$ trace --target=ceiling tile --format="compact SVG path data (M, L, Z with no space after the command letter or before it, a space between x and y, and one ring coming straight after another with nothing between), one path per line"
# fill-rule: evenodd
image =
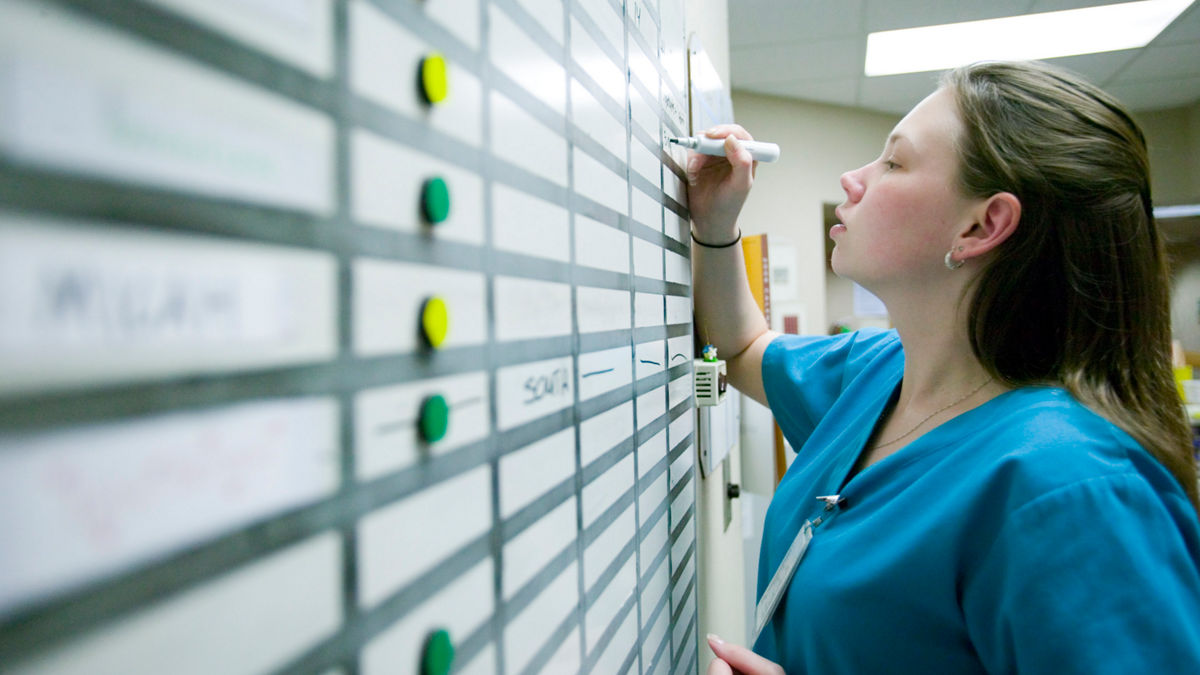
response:
M839 40L814 41L731 49L730 56L731 80L742 86L815 77L825 78L836 77L856 78L863 71L865 54L865 44L859 37Z
M1153 44L1172 44L1181 42L1200 41L1200 4L1194 3L1191 7L1187 10L1169 26L1156 38Z
M1097 86L1102 86L1111 80L1136 57L1138 50L1121 50L1117 51L1106 52L1047 59L1046 62L1078 73Z
M1029 0L998 0L962 2L946 2L942 0L868 0L865 15L865 28L869 32L1005 17L1024 13L1029 4Z
M1119 73L1113 81L1117 83L1140 79L1162 79L1170 77L1181 77L1200 76L1200 43L1185 43L1165 46L1151 46L1141 50L1124 70Z
M937 88L940 73L925 72L878 77L862 78L860 82L858 105L865 108L899 114L904 114Z
M860 31L863 0L816 1L782 2L778 0L732 0L729 4L729 30L731 47L804 41L813 38L826 39L845 36L857 36Z
M1185 106L1200 102L1200 77L1183 79L1172 79L1157 81L1147 81L1113 84L1106 86L1105 90L1115 96L1131 110L1153 110Z
M731 43L731 86L741 90L861 107L902 115L936 87L938 73L923 73L866 79L862 73L867 31L926 25L1108 4L1122 0L967 0L955 3L934 0L729 0ZM1199 0L1145 50L1128 50L1054 59L1049 61L1074 71L1117 95L1133 109L1144 110L1191 104L1200 98L1200 4Z
M1026 13L1040 13L1083 8L1114 4L1119 4L1131 1L1132 0L1037 0L1030 5Z
M788 98L846 106L856 106L857 85L854 80L842 78L835 79L807 79L798 81L763 84L746 88L746 91Z

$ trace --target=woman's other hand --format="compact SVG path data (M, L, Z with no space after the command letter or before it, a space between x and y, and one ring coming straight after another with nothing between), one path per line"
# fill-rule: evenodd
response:
M708 644L717 657L710 664L707 671L707 675L787 675L781 666L756 654L748 648L726 642L714 635L708 635Z
M715 126L704 133L710 138L725 138L726 157L709 156L693 152L689 154L687 169L689 188L689 209L697 238L706 243L720 244L735 239L737 231L737 218L752 186L756 164L749 152L739 144L738 140L753 140L752 136L738 124Z

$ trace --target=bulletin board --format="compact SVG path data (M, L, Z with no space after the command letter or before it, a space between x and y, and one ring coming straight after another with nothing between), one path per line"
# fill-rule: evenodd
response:
M8 0L0 10L0 664L11 673L697 673L691 294L684 158L665 138L687 133L687 55L682 0Z

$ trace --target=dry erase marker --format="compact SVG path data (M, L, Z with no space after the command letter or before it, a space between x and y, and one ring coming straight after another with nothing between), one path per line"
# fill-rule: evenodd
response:
M669 138L670 142L696 151L702 154L725 157L724 139L710 138L706 136L693 137ZM775 143L739 140L740 145L750 152L753 159L762 162L771 162L777 160L780 154L780 147Z

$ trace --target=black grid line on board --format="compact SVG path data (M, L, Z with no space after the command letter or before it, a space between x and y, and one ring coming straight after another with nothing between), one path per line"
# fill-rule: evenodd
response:
M583 491L584 487L582 445L580 427L581 403L580 399L579 356L578 351L571 360L577 374L576 385L572 391L572 405L576 423L576 431L572 448L574 464L572 479L573 486L575 535L571 547L575 572L574 584L577 601L571 615L574 624L577 629L577 644L579 663L583 663L587 656L587 613L585 570L586 545L584 538ZM576 134L571 133L567 153L570 236L571 245L570 252L572 263L576 263L578 230L577 221L582 201L576 182L578 178L575 152ZM561 28L563 37L562 59L566 109L571 113L575 107L570 71L565 67L571 60L572 38L569 4L564 3ZM572 309L572 326L577 334L581 323L577 303ZM573 273L571 279L573 296L578 298L578 277ZM599 219L603 218L605 209L589 209L589 214Z
M94 625L113 615L132 611L143 604L204 582L217 570L231 569L264 553L284 548L318 531L352 525L361 516L461 474L505 453L484 440L439 458L437 462L412 468L357 486L354 491L225 536L210 545L172 557L158 565L107 581L100 589L77 597L70 596L42 611L18 616L15 625L5 625L4 639L0 639L0 656L22 644L41 643L61 634L64 626ZM502 523L498 531L501 543L509 541L578 491L566 483L553 488ZM400 591L400 596L417 605L452 581L458 568L442 566ZM517 440L501 444L515 450L533 438L540 438L571 426L571 417L562 413L549 416L523 433L530 438L512 435ZM587 481L633 452L633 436L625 439L586 467ZM668 466L691 448L692 436L685 437L639 481L638 494L668 470ZM690 472L670 489L669 496L647 520L651 527L666 515L668 506L684 490L694 489ZM600 533L617 518L634 498L631 493L622 497L587 530ZM662 416L636 433L650 435L666 427L667 422L691 411L685 402L673 413ZM451 558L469 565L479 561L486 551L479 543L467 545ZM671 532L670 543L675 543L692 520L688 512ZM610 408L629 398L611 396ZM586 543L596 536L585 533L579 538ZM643 527L636 540L644 539L649 527ZM673 583L679 582L677 569Z
M497 256L493 246L494 239L493 196L493 172L485 171L483 175L484 231L487 263L484 267L487 276L486 287L487 340L485 345L489 407L487 415L491 445L489 449L490 489L488 545L492 568L492 613L479 631L486 632L487 641L492 645L496 672L505 673L505 644L503 638L503 627L508 615L503 604L503 578L504 566L500 496L499 454L496 450L499 414L497 409L498 389L496 370L497 351L495 347L496 324L495 309L495 287ZM492 100L490 94L497 81L496 73L485 57L481 65L482 148L492 148ZM487 7L482 1L479 6L481 21L481 54L486 55L490 49L491 31L487 29ZM467 663L475 654L464 654L462 663Z
M0 428L9 433L27 433L40 429L96 423L109 420L128 420L169 411L200 411L223 404L267 398L294 398L357 391L483 370L484 348L463 347L445 350L444 358L432 361L421 354L360 358L342 357L326 363L202 375L190 375L140 382L78 386L68 390L25 394L19 397L0 398ZM500 367L571 355L577 344L580 354L628 344L629 330L517 341L493 345L493 363ZM633 341L639 343L691 334L689 325L678 324L661 327L634 328ZM637 290L655 293L655 285L639 278Z
M0 207L49 219L119 229L158 231L215 238L220 241L262 242L306 250L326 251L404 262L418 262L456 269L478 270L485 251L483 246L320 216L301 211L265 206L160 187L120 182L109 178L77 174L16 163L0 158ZM495 181L553 204L566 206L566 190L498 158L490 157L482 164L485 172L496 174ZM687 245L658 231L633 222L630 217L581 196L577 212L685 256ZM660 193L656 201L673 212L683 209L670 196ZM651 196L645 178L636 173L632 179L641 191ZM512 271L519 274L525 267L511 264ZM545 265L564 264L545 259Z
M349 223L351 211L351 142L345 102L349 97L349 21L345 4L337 4L334 9L334 60L336 97L332 104L335 127L335 223ZM341 615L348 618L357 616L360 591L357 557L359 534L353 522L344 522L337 528L341 546ZM356 409L353 392L342 391L337 394L340 408L340 448L341 470L339 494L343 501L354 496L356 461L354 449ZM342 308L338 313L338 353L345 354L353 352L353 319L348 308L353 306L354 278L352 258L340 253L337 260L337 289L338 306ZM336 664L349 675L358 675L358 660L349 654L338 652ZM309 661L316 661L318 654L311 654Z
M598 640L595 652L598 658L608 646L622 617L631 612L636 623L637 639L630 654L631 658L640 661L641 646L645 638L641 626L643 585L637 572L641 564L641 540L640 535L642 486L638 482L641 457L635 446L629 450L633 456L633 474L635 479L630 498L634 521L635 534L630 553L635 576L633 594L614 620L608 631ZM625 128L625 154L627 162L626 176L628 185L627 213L634 214L634 198L631 185L632 177L638 173L633 170L633 154L631 130L635 125L632 119L632 102L629 88L631 79L629 65L629 27L624 5L620 12L623 29L623 41L621 59L625 83L622 114ZM634 400L634 440L638 437L637 432L647 420L640 420L636 396ZM629 241L630 251L630 270L636 274L635 238L631 236ZM631 358L637 360L637 343L631 344ZM631 310L636 302L636 290L631 289ZM589 24L588 29L595 40L599 31ZM631 235L639 224L631 220L630 225ZM585 663L585 670L590 670L596 662ZM633 372L637 373L637 362L631 365ZM621 670L625 671L629 667L626 663ZM617 556L618 560L625 558L623 554Z
M136 35L148 41L317 110L333 113L339 106L338 97L349 94L353 120L362 125L360 118L383 120L379 132L399 124L411 131L396 138L415 148L432 149L455 148L450 161L464 161L463 167L477 169L485 155L434 129L410 123L407 119L377 112L378 106L338 87L338 83L320 79L291 64L257 50L200 23L141 0L113 3L102 0L43 0L67 6ZM449 59L479 78L487 66L487 49L474 50L434 20L429 19L414 3L403 0L363 0L371 3L400 24L412 26L431 43L437 44ZM502 73L489 71L489 84L511 98L519 99L524 109L541 117L549 126L561 128L565 120ZM516 0L492 0L539 43L549 45L554 41ZM546 53L616 112L617 103L597 85L590 73L571 62L569 50L556 54L551 48ZM564 14L580 22L602 49L612 58L617 56L590 15L572 2L570 12ZM678 100L685 98L675 89L659 60L652 59L662 85ZM658 51L647 45L639 31L625 31L648 54ZM652 8L642 5L647 17L658 24ZM673 172L682 177L682 168L667 161ZM648 98L658 107L657 95ZM673 129L672 133L686 133L686 129ZM647 147L661 149L657 141Z
M484 559L493 559L497 594L493 617L457 643L464 662L491 647L499 671L505 672L503 629L509 609L518 611L571 562L571 555L558 555L507 603L501 596L502 545L563 500L574 497L599 473L632 453L638 471L634 440L658 433L691 407L679 406L652 420L635 419L634 434L577 472L577 484L561 483L517 514L501 519L496 502L499 458L541 437L578 424L638 395L655 391L691 368L680 365L583 401L576 392L571 407L499 433L496 426L496 369L562 355L574 358L591 350L690 335L690 324L666 325L580 335L573 312L572 336L496 343L493 311L489 310L488 337L481 346L451 349L433 360L420 353L362 357L352 354L353 261L362 256L480 272L488 279L488 306L493 305L491 280L498 275L547 280L569 279L569 284L638 293L689 297L689 286L577 267L573 258L566 264L491 248L491 208L484 207L484 243L455 242L356 222L351 210L350 134L361 128L416 150L445 152L451 163L499 183L594 219L687 258L688 246L629 217L634 189L681 217L687 210L628 166L632 142L648 146L677 178L682 172L629 118L629 100L613 102L570 56L572 21L613 57L617 56L590 15L571 2L564 9L565 42L552 48L569 81L575 78L612 113L620 112L627 134L622 161L488 63L487 0L480 0L482 46L476 51L424 14L419 3L378 0L372 3L395 21L417 27L423 37L483 83L483 141L479 149L409 119L355 93L349 88L347 1L334 1L334 74L324 80L201 24L147 2L109 3L96 0L55 0L59 4L168 51L325 114L335 123L335 210L327 215L46 168L0 159L0 207L118 229L178 233L224 241L259 242L333 253L337 261L337 357L323 362L59 388L0 400L0 430L30 432L80 424L130 420L169 411L193 411L267 397L330 396L338 402L341 487L331 496L170 555L157 562L64 594L0 622L0 658L29 654L29 648L127 614L322 531L343 533L343 627L333 636L280 667L279 672L314 672L331 667L357 674L361 647ZM440 565L366 611L358 606L356 523L364 515L481 466L492 467L492 529L459 547ZM355 477L355 394L364 389L482 370L488 373L491 435L416 466L365 482ZM625 178L630 200L623 214L489 154L489 92L494 88L536 118L560 129L570 153L576 147ZM690 435L654 466L575 539L584 545L633 505L638 525L634 536L591 589L582 589L580 613L564 622L529 666L549 658L557 641L578 628L584 669L592 668L625 618L638 620L638 641L624 661L624 668L642 660L643 618L666 612L667 596L652 608L642 607L640 574L637 600L627 601L588 654L583 619L587 609L606 588L622 564L640 560L644 526L668 517L669 502L659 505L644 524L637 497L691 442ZM648 48L615 1L608 3L626 28L620 61L629 87L628 50ZM494 1L538 40L545 37L514 0ZM665 564L680 530L675 530L650 570ZM655 60L663 90L669 86L662 64ZM690 475L674 487L695 489ZM652 658L661 659L670 633ZM658 96L650 98L661 119Z

